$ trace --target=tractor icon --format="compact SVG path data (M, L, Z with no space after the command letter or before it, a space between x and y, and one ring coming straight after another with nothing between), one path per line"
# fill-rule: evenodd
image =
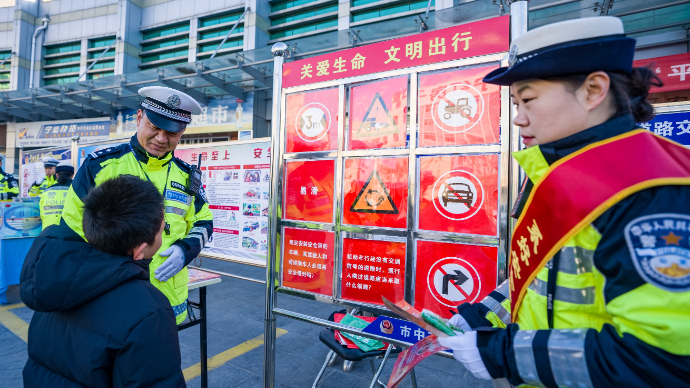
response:
M469 208L471 207L474 199L474 194L471 189L470 186L464 183L452 183L444 185L446 186L442 194L443 206L447 207L449 202L463 203Z
M472 112L470 107L468 98L458 98L455 104L446 98L444 98L448 104L445 108L443 118L448 121L454 114L460 114L460 116L466 119L470 116Z

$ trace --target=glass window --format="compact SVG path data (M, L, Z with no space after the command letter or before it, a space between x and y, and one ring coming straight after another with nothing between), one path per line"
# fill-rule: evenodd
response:
M228 41L221 46L221 50L234 47L238 47L243 45L243 39L239 39L241 40ZM208 45L203 45L199 46L199 52L206 52L213 51L219 46L216 44L212 44Z
M169 35L181 32L188 31L190 27L188 22L185 24L181 25L164 27L156 30L148 31L143 33L143 40L147 40L150 39Z
M242 14L243 12L237 13L215 16L208 18L201 19L199 26L201 27L205 27L237 21Z
M0 90L9 90L10 86L10 83L1 83L0 86Z
M337 12L338 8L338 5L334 5L332 6L324 7L318 9L300 13L295 14L271 20L271 25L276 25L290 22L304 19L310 17L314 16L321 15L332 12Z
M161 42L157 42L152 44L142 45L142 51L147 51L174 46L176 45L188 43L189 42L189 38L185 37L186 38L177 39Z
M97 48L102 47L104 48L108 46L112 43L114 42L115 38L114 37L111 37L107 38L93 40L90 40L89 45L90 48Z
M187 58L189 54L189 50L185 48L185 49L164 53L157 55L145 57L142 59L142 63L145 63L154 61L174 58L183 56Z
M109 71L109 72L98 73L92 74L88 74L87 77L89 79L98 79L114 75L114 73L113 71Z
M78 72L80 71L80 67L81 66L77 65L76 66L72 66L54 69L50 69L46 70L46 75L54 75Z
M47 55L64 53L76 51L81 51L81 45L80 41L75 43L71 43L64 45L57 46L47 47Z
M54 65L64 63L75 62L79 62L81 58L80 54L75 56L71 56L52 59L50 59L46 60L46 65Z
M287 1L276 4L271 5L271 12L275 12L286 9L292 8L298 6L307 4L313 1L314 0L294 0L290 1Z
M374 18L387 16L394 15L399 13L406 12L418 9L425 9L428 3L426 0L422 1L418 1L406 4L398 5L374 10L362 13L352 15L352 21L355 22L366 20ZM436 1L432 0L431 4L433 7ZM359 5L368 4L368 3L357 4ZM370 1L369 3L374 2Z
M226 36L232 27L227 28L209 32L200 32L199 35L199 40L201 40L213 38L218 37L222 37ZM233 32L233 34L238 33L244 32L244 28L240 26L238 26Z
M352 3L352 7L355 7L368 4L374 3L382 0L353 0Z
M113 57L115 56L115 52L114 48L111 48L110 50L103 55L102 59L109 57ZM100 52L92 52L88 54L88 58L91 59L98 58L102 53L102 51L98 51Z
M101 69L106 69L113 68L114 66L114 62L115 61L111 60L106 61L102 60L98 62L93 66L91 68L92 70Z
M51 85L66 84L73 83L78 81L79 76L74 76L70 77L67 77L45 80L45 84L46 86Z
M326 28L333 27L338 25L337 19L328 21L322 22L301 26L293 29L276 32L270 34L270 39L277 39L295 35L308 32L315 31Z
M10 73L0 73L0 80L9 80L10 78Z

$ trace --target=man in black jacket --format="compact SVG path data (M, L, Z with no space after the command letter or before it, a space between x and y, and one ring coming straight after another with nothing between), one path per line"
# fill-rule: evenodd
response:
M29 329L28 351L29 357L23 372L24 387L185 387L175 317L168 299L150 283L148 266L150 259L161 246L164 227L163 199L153 184L133 176L121 176L97 186L85 199L83 226L88 243L67 226L53 225L44 230L33 244L25 260L21 275L21 298L27 306L35 311Z

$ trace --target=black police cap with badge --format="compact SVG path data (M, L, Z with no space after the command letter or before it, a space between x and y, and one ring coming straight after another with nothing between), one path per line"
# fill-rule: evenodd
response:
M508 86L515 82L529 79L578 74L587 74L597 71L631 73L635 48L635 39L625 37L623 22L617 17L604 16L570 20L551 24L534 29L514 39L509 52L509 67L502 67L491 72L484 77L483 82L498 85Z
M188 95L177 90L165 87L152 86L141 88L138 92L141 96L145 98L141 105L149 121L157 127L169 132L177 133L183 131L192 120L192 115L202 114L201 105L195 100Z

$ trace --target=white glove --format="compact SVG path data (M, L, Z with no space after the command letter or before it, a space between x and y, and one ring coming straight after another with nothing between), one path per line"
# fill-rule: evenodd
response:
M455 359L463 364L465 368L471 372L477 379L491 380L492 378L488 372L481 358L477 345L477 333L473 331L463 334L456 331L456 336L440 337L438 339L440 345L453 350L453 355Z
M42 176L42 177L35 181L33 185L34 186L40 186L45 180L45 176Z
M473 331L473 330L461 314L455 314L449 321L449 323L457 327L461 328L464 332L469 332Z
M159 254L164 257L168 255L168 257L161 266L156 269L154 273L157 280L163 282L167 282L172 277L181 271L184 266L185 257L183 249L179 246L173 245Z

